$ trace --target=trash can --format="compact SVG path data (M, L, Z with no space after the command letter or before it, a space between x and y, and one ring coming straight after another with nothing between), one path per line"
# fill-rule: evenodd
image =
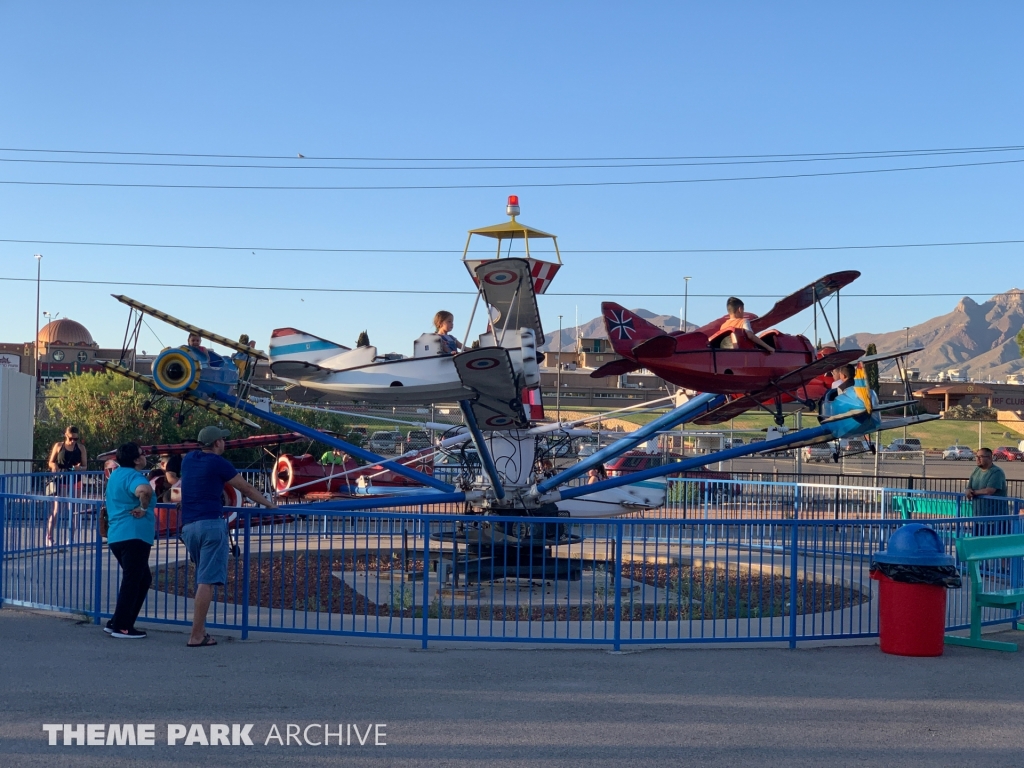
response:
M931 527L915 523L903 526L889 538L886 549L876 554L871 563L871 578L879 582L879 624L880 646L884 653L907 656L938 656L942 654L945 629L946 588L960 588L961 581L952 556L946 554L941 538Z

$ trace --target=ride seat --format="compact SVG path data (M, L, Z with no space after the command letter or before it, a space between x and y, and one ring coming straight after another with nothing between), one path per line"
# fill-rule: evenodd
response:
M414 341L414 352L413 357L417 358L437 356L444 354L444 348L439 334L435 333L424 333Z
M731 330L724 330L713 335L709 341L709 346L713 348L734 350L732 349L747 350L759 349L746 336L745 334L741 336L736 334Z

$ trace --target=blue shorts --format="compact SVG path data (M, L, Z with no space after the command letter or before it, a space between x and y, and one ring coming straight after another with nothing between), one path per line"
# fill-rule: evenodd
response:
M222 518L194 521L182 527L181 534L190 558L196 565L196 584L222 585L226 583L229 545L227 522Z

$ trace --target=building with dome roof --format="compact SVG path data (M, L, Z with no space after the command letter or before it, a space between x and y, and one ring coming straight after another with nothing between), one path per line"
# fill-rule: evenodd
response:
M118 361L121 356L121 349L102 349L84 325L69 318L59 318L48 323L40 329L38 337L38 361L34 360L34 345L30 342L18 344L0 344L0 367L14 368L28 374L36 374L41 381L59 381L74 373L99 372L104 370L102 363L107 360ZM148 357L145 368L148 373Z

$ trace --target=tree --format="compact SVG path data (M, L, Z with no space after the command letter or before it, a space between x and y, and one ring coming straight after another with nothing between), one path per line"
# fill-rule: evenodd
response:
M1015 337L1021 356L1024 357L1024 328L1022 328Z
M864 365L867 381L868 388L878 394L880 385L879 382L879 372L877 362L871 362ZM875 343L870 343L866 350L866 355L870 356L877 354L877 349Z
M366 329L359 334L356 343L358 348L366 347L370 346L370 343Z
M203 427L211 424L227 426L237 438L249 435L252 431L225 421L222 416L188 405L180 408L180 401L169 398L153 406L154 393L146 387L137 384L133 390L133 382L112 372L72 375L65 382L47 388L44 417L35 426L34 457L45 461L53 444L60 440L66 426L73 424L79 427L83 443L88 447L92 468L97 468L100 464L91 460L97 455L130 441L142 444L173 444L194 440ZM351 418L324 412L287 409L283 414L303 424L337 435L351 443L361 445L363 438L359 433L350 433ZM260 449L248 451L237 450L225 455L239 467L260 459ZM259 431L272 434L282 431L278 426L263 422ZM329 447L314 442L310 449L318 455ZM179 413L185 416L179 424Z

